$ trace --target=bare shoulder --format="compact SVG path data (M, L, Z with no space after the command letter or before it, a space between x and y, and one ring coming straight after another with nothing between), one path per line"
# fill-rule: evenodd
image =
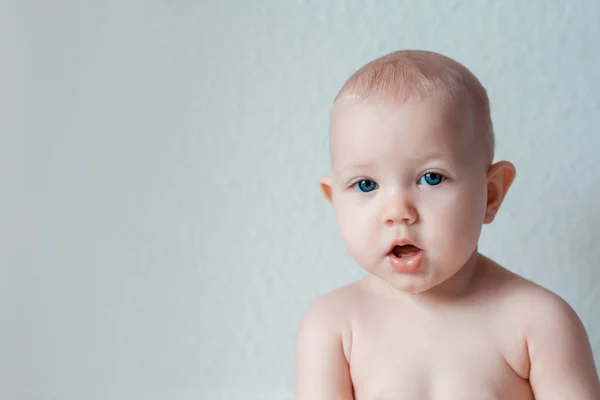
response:
M575 326L579 326L581 322L574 309L562 297L550 290L496 264L494 274L496 275L498 292L499 296L503 298L505 303L508 307L507 311L521 317L526 331L530 331L537 326L546 326L550 323L559 324L565 324Z
M306 336L319 333L326 334L337 337L341 342L344 352L345 358L348 359L351 342L351 321L357 305L361 291L359 282L356 282L337 288L318 297L310 304L303 314L297 334Z
M357 281L332 290L318 297L312 302L306 312L332 312L336 314L340 313L345 314L350 311L357 300L357 296L361 293L360 285L360 281Z
M351 343L350 317L353 307L356 285L352 284L334 290L322 295L312 302L303 315L297 333L295 355L295 398L316 400L323 399L353 399L353 389L349 367L349 354Z
M529 323L534 324L538 321L544 322L544 319L551 318L566 318L571 321L576 315L574 310L565 300L555 293L548 289L509 270L493 261L488 259L488 266L486 276L488 290L493 293L494 300L505 307L504 312L520 315Z
M524 340L529 367L527 376L537 398L558 399L570 398L587 399L600 399L600 385L588 336L583 324L573 307L559 295L496 264L489 273L495 276L490 281L497 281L497 297L503 305L502 312L509 315Z

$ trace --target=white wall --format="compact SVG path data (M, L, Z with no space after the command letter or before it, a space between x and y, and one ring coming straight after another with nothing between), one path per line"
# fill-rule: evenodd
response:
M489 89L498 139L498 157L514 161L519 175L495 224L485 227L480 250L513 270L557 292L573 305L588 329L596 358L600 362L600 228L598 154L600 147L600 3L592 0L470 1L231 1L46 1L4 0L0 6L0 251L0 399L182 399L292 399L294 337L301 313L316 296L364 275L344 251L332 210L320 196L316 179L328 171L327 120L330 102L344 80L363 63L398 48L424 48L448 54L471 68Z

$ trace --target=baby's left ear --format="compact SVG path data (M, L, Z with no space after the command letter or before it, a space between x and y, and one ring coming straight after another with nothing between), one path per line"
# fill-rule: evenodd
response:
M488 224L493 221L506 195L516 176L516 170L513 164L507 161L501 161L489 167L487 181L487 203L486 212L484 220L484 224Z

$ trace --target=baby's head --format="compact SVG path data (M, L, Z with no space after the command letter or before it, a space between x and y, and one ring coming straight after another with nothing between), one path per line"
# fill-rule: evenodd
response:
M394 288L402 292L419 293L428 291L447 281L465 266L478 262L477 245L483 224L492 222L515 175L514 165L504 161L492 165L494 154L494 137L488 98L485 89L471 72L456 61L436 53L410 50L395 52L368 63L349 78L335 99L331 113L330 130L330 147L332 175L321 178L321 187L327 199L333 203L344 242L352 257L367 271L381 278Z

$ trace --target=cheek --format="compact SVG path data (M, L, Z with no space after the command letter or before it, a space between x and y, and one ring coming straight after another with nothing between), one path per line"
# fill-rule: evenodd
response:
M379 247L373 246L374 234L372 231L372 218L368 207L353 204L349 202L340 202L334 205L339 227L343 241L349 253L355 260L361 264L367 263L370 258L369 252Z
M438 205L437 217L435 222L436 228L429 231L433 235L432 240L441 254L452 255L458 258L468 257L477 245L482 227L485 208L485 193L474 187L449 197L447 202Z

